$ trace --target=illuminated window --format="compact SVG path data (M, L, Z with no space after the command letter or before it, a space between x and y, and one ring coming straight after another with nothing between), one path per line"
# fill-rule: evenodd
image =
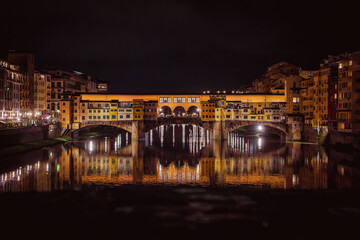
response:
M188 103L199 103L200 102L200 98L198 97L188 97Z
M172 101L171 102L171 97L160 97L159 99L160 103L171 103Z
M339 69L343 68L342 67L342 63L339 63Z
M351 67L352 63L352 60L350 60L349 64Z
M299 103L299 98L297 97L293 97L293 103Z
M186 98L184 97L174 97L174 103L185 103L186 102Z

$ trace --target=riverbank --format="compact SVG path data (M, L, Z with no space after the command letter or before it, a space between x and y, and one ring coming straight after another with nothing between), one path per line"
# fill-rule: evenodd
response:
M307 191L297 190L293 191L275 190L248 190L237 187L200 187L151 185L124 185L115 189L99 187L78 188L74 191L35 193L0 193L0 208L4 222L2 228L17 235L44 237L50 236L63 239L69 236L73 238L88 239L115 237L130 237L134 239L224 239L237 237L255 239L263 238L268 239L347 239L358 233L358 223L360 219L360 190L326 190Z
M11 146L0 149L0 157L2 156L6 156L14 154L19 154L34 150L40 149L44 147L50 146L67 142L71 140L71 138L67 137L57 137L59 138L55 138L43 140L34 141L25 143L24 144Z

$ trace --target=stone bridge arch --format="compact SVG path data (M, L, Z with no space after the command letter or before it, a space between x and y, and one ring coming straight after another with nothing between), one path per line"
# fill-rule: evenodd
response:
M137 129L135 129L137 126L134 127L133 121L100 121L96 122L93 122L79 123L78 128L74 129L70 129L63 135L71 135L72 137L76 137L79 133L82 130L93 127L102 127L100 126L117 128L125 131L129 133L131 133L131 137L136 139L140 136L136 135L137 133Z
M126 131L130 133L134 132L133 131L133 121L97 121L95 122L91 122L81 123L79 124L79 128L78 130L88 127L97 126L106 126L115 127Z
M164 117L171 116L173 112L173 109L170 107L166 105L165 105L161 107L160 106L158 113L159 111L159 117Z
M182 106L176 106L173 111L173 113L175 116L176 117L185 117L186 115L186 109Z
M227 121L225 124L225 129L224 133L227 137L227 134L239 128L250 126L257 126L255 125L261 126L265 126L270 127L277 130L281 133L280 137L282 138L287 136L288 134L287 126L286 123L281 122L255 121Z

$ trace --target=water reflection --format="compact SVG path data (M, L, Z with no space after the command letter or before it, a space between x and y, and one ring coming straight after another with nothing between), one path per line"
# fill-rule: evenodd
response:
M246 137L240 136L235 133L230 134L227 142L212 142L209 135L205 129L179 125L180 126L160 127L149 132L145 142L130 142L128 134L89 139L56 146L23 156L24 160L19 159L26 164L0 172L0 191L45 191L62 190L97 185L114 187L124 184L142 183L147 184L167 184L216 185L231 185L255 188L300 189L318 189L355 187L359 185L359 170L340 164L340 159L350 157L337 152L330 152L330 159L325 151L316 145L293 143L285 144L274 140L255 137Z

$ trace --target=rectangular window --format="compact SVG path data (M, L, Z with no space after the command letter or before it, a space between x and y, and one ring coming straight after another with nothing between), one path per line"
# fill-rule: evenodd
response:
M200 102L200 98L198 97L188 97L188 103L199 103Z
M175 97L173 99L175 104L176 103L185 103L186 102L186 98L184 97Z
M112 115L112 119L116 119L116 115Z
M172 101L171 102L171 97L160 97L159 100L160 103L171 103Z

